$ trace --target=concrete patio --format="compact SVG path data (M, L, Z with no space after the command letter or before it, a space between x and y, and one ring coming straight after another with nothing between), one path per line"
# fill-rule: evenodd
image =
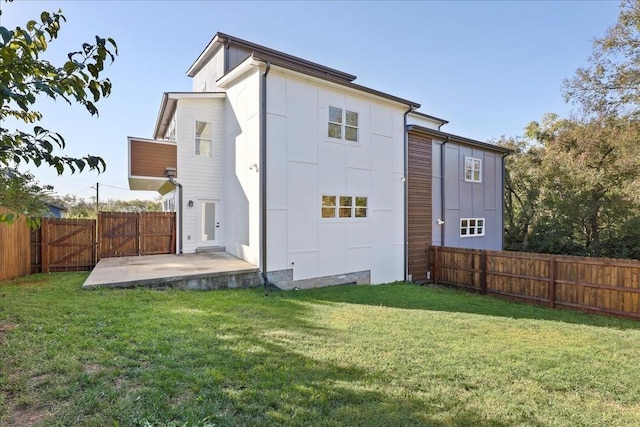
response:
M107 258L101 259L91 273L83 285L83 289L148 287L153 288L173 288L195 290L205 290L254 287L262 285L258 267L225 252L204 253L173 255L159 255Z

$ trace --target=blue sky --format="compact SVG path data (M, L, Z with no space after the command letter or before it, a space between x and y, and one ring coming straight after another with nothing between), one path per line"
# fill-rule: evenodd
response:
M568 1L346 2L77 1L16 1L2 4L1 26L13 28L39 16L40 12L62 10L67 19L57 40L52 42L45 58L61 64L67 54L98 35L115 39L121 53L105 73L113 82L113 94L99 103L100 117L95 119L80 107L45 100L38 105L44 116L43 125L64 135L68 145L65 152L71 155L95 154L104 157L108 171L99 175L92 172L58 177L54 170L30 168L41 183L54 185L58 193L88 198L95 195L95 182L101 182L101 198L154 198L156 193L127 191L127 136L151 137L162 95L166 91L190 91L191 83L185 72L215 34L217 30L359 76L356 83L421 103L421 111L451 121L442 130L483 141L505 136L521 135L526 124L551 111L567 116L573 108L562 101L561 83L587 62L594 40L616 21L620 5L614 1Z

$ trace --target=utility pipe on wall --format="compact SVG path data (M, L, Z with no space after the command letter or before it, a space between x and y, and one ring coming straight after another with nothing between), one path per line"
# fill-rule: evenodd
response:
M177 243L178 255L183 253L183 193L183 188L182 184L173 180L176 176L176 168L166 168L165 173L168 178L170 183L175 186L178 190L178 230L179 228Z
M408 269L408 247L409 243L408 241L409 237L408 230L408 212L409 210L408 195L408 129L407 122L408 114L413 111L415 108L412 104L404 114L403 120L404 140L404 174L403 178L404 190L404 263L404 281L407 282L409 274Z
M270 70L271 65L270 61L266 61L266 67L261 76L260 110L260 199L261 219L260 223L261 241L261 266L264 286L268 287L267 268L267 101L267 76Z
M445 145L450 141L450 137L448 135L445 140L441 143L440 150L440 175L441 173L440 182L441 210L439 224L441 228L441 241L440 246L445 246L445 231L446 225L445 216L446 212L445 205Z
M504 239L505 235L504 231L505 229L504 224L505 218L504 220L505 204L505 174L506 170L505 163L505 159L509 154L508 152L501 157L502 169L502 175L501 198L501 244L501 250L504 250Z

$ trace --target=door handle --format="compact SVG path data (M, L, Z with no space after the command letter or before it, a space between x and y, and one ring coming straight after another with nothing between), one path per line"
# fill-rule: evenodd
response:
M219 228L220 227L220 223L218 222L216 222L216 228Z

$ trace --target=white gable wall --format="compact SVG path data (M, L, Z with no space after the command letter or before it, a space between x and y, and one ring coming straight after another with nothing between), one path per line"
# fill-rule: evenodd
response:
M227 221L224 228L226 251L251 263L259 266L259 166L259 70L256 69L227 88L227 94L224 106L225 127L224 142L225 147L224 166L225 181L224 186L226 195L224 208Z
M216 82L224 73L224 48L220 48L215 54L198 72L192 79L192 92L206 92L223 91L216 86Z
M370 270L372 284L402 279L404 274L403 257L404 245L403 121L404 107L369 97L352 95L331 86L305 80L296 75L272 70L267 78L267 117L268 186L267 195L268 271L293 269L293 281ZM368 217L364 219L321 219L321 198L322 194L335 195L368 196ZM329 105L358 112L359 126L359 143L329 141L327 137L327 109Z
M176 110L177 169L178 173L177 181L183 185L183 252L188 253L194 252L199 245L201 218L200 202L204 200L219 200L223 202L224 191L223 182L224 176L223 172L224 99L179 99ZM211 122L212 126L212 157L195 156L195 121ZM220 217L221 224L225 225L225 218L223 213ZM189 199L195 203L193 207L188 206ZM224 246L224 241L220 240L219 244Z

